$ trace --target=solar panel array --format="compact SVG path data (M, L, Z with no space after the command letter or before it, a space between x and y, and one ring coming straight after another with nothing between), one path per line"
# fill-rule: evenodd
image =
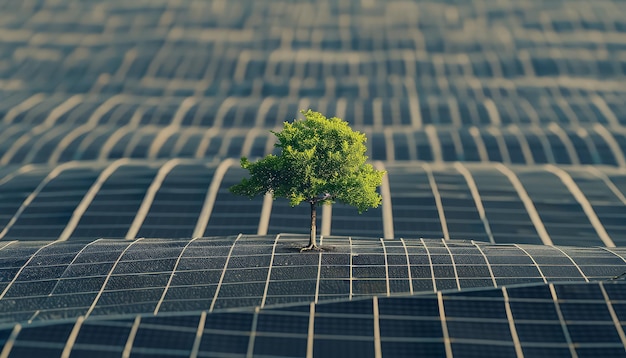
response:
M156 316L138 315L107 320L91 317L22 326L18 324L0 331L10 356L141 356L166 355L180 357L243 356L301 357L354 356L365 357L396 356L513 357L517 356L540 357L618 357L624 355L624 331L623 327L626 287L624 283L599 283L584 284L565 283L544 285L529 285L455 292L441 292L435 295L378 297L329 303L280 306L245 312L195 313ZM108 335L105 342L101 336L104 331Z
M553 357L626 356L624 276L626 272L626 107L623 100L626 93L626 3L618 0L481 1L329 0L316 1L156 0L150 2L31 0L0 4L0 357L61 356L318 357L339 356ZM252 200L231 195L227 189L247 173L237 165L239 156L257 158L276 151L271 132L309 108L344 119L368 137L368 154L376 167L388 171L380 190L384 203L360 216L353 208L337 204L320 208L319 232L325 251L299 254L308 230L308 209L265 197Z
M325 235L474 239L494 243L516 243L619 247L626 243L626 173L621 169L610 167L506 166L496 163L434 164L423 162L377 162L376 165L387 170L387 180L380 189L386 196L381 207L357 216L356 209L338 204L321 208L320 231ZM308 207L291 208L285 200L252 200L231 195L227 189L247 174L235 160L211 161L177 159L150 162L121 159L113 162L69 162L53 168L42 166L6 167L0 175L0 192L4 194L0 207L0 240L70 240L99 238L184 237L235 235L242 232L263 235L285 232L308 233Z
M536 245L496 245L475 241L458 241L426 239L411 239L389 240L330 236L320 239L327 251L298 255L299 247L306 242L306 235L279 235L273 236L236 236L188 239L140 239L132 241L106 240L71 242L37 242L11 241L0 247L0 259L2 263L0 294L0 325L66 318L189 311L253 308L293 302L317 302L340 299L458 290L486 287L498 287L515 284L571 281L588 282L609 280L626 272L626 248L582 248Z

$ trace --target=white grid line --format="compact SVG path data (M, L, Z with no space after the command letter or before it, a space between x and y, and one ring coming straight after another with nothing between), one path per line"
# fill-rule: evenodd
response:
M172 282L179 264L181 259L183 256L186 250L190 245L191 243L200 238L193 238L185 245L178 256L178 257L172 270L170 276L161 296L160 299L157 304L153 313L155 315L157 314L162 304Z
M475 126L473 126L469 128L469 132L473 139L474 139L481 162L488 162L489 160L488 154L485 143L480 133L480 130Z
M527 212L540 238L544 245L552 246L553 244L552 240L547 232L534 204L515 172L514 172L506 166L501 163L496 163L494 167L507 177L515 189L518 195L522 201Z
M22 328L22 327L18 322L14 327L6 341L2 350L0 353L0 358L8 358L15 343L20 332Z
M315 307L315 303L310 303L309 317L307 337L307 343L306 358L313 358L314 333L314 329Z
M534 133L537 137L541 143L543 149L546 155L546 158L549 163L556 163L554 152L545 132L541 130L539 126L531 126L530 131Z
M553 283L549 283L549 287L552 297L555 309L567 344L571 354L573 358L578 358L577 353L568 330L566 321L565 321L559 304L558 299L555 288Z
M435 292L439 291L437 289L436 279L435 277L434 268L431 257L430 252L423 238L420 238L420 240L426 251L426 252L428 259L431 273L431 277L433 285L433 291Z
M431 151L433 155L433 162L442 162L443 158L441 144L438 137L437 133L437 129L431 124L427 124L424 128L428 140L431 147Z
M390 175L387 173L383 175L382 182L380 188L382 199L382 208L383 230L383 237L386 239L393 239L394 237L393 209L391 198L391 193L389 181L388 176ZM383 162L378 161L374 163L375 168L379 170L385 171L385 166Z
M471 242L479 251L483 257L487 265L494 287L497 287L497 282L494 275L492 268L492 266L488 258L484 252L480 247L480 245L476 244L473 239Z
M373 295L372 299L373 307L373 326L374 346L374 350L375 358L382 358L381 338L380 329L380 319L378 301L378 297Z
M348 236L350 252L349 263L350 268L349 277L349 300L351 300L353 295L353 257L354 255L352 243L352 238Z
M12 280L11 280L5 288L0 295L0 300L3 298L11 287L17 280L22 271L24 270L37 255L40 252L44 249L56 243L56 241L52 241L54 242L50 242L36 250L29 258L21 267L16 273Z
M212 312L214 308L215 303L219 294L223 281L231 256L237 242L242 236L242 234L239 234L233 242L225 262L224 265L217 287L208 312Z
M509 153L508 148L505 141L502 133L500 129L496 127L488 127L486 130L493 136L498 146L502 159L503 163L511 164L510 154Z
M516 329L515 322L510 305L510 301L506 287L502 287L501 290L503 294L505 309L510 331L515 349L516 355L519 358L523 358L524 356L521 345L519 337Z
M65 241L69 239L76 228L87 209L91 204L97 194L100 190L102 186L117 169L130 161L126 157L113 162L102 171L94 183L83 197L73 212L71 217L65 228L58 238L59 241Z
M196 100L192 97L187 97L182 101L172 119L170 124L160 130L153 140L148 150L148 159L152 160L157 159L158 151L170 136L180 131L181 123L189 110L196 104Z
M202 311L200 315L200 318L195 337L191 352L189 358L196 358L198 355L199 350L202 337L206 320L207 313L206 311Z
M547 280L542 271L540 267L533 257L523 248L518 244L512 244L520 250L524 252L531 260L537 269L541 276L545 284L546 282L547 284Z
M40 193L46 186L50 182L55 178L61 174L65 170L71 168L78 167L78 164L75 162L69 162L56 167L52 170L24 200L16 212L0 233L0 239L4 238L8 232L17 221L21 215L32 202Z
M595 167L590 166L585 169L587 170L602 180L619 200L623 203L622 204L626 205L626 198L622 192L615 185L611 179L604 173L599 170Z
M507 129L517 138L520 145L521 150L526 162L526 164L530 165L534 165L535 163L527 138L521 131L517 124L510 124Z
M435 201L438 212L440 219L442 230L443 235L445 240L449 240L450 238L448 230L447 224L440 194L431 168L429 164L425 163L424 162L423 167L427 175L429 182Z
M563 250L561 248L554 246L554 248L561 252L564 255L570 260L579 272L586 282L589 282L589 279L579 266L573 259L572 257Z
M454 257L450 249L445 240L442 239L441 241L450 256L454 273L455 274L455 278L458 290L461 290L460 282L458 274L457 268Z
M122 358L129 358L138 329L140 324L141 318L141 316L136 316L136 317L131 328L130 332L122 353Z
M602 242L608 247L615 247L615 245L611 238L606 231L594 210L593 207L587 198L575 182L569 173L564 170L549 164L545 166L546 170L557 176L580 205Z
M259 311L259 306L256 306L254 312L251 327L246 356L248 358L252 358L254 353L255 337L256 339L257 331L257 327Z
M314 302L316 303L318 302L320 285L321 275L321 273L322 251L320 250L318 254L318 264L316 281L316 285ZM320 246L322 246L324 235L320 235Z
M112 266L107 275L101 287L85 315L85 319L89 316L94 309L101 296L117 265L121 260L124 255L130 248L132 246L136 243L142 240L141 238L130 243L120 254Z
M605 247L599 247L599 248L609 252L614 255L618 257L623 261L626 263L626 258L625 258L609 248Z
M275 239L272 248L271 256L266 280L263 294L261 303L261 307L262 309L265 305L266 300L269 287L272 269L275 256L275 252L277 244L281 234L277 234Z
M273 202L273 196L270 192L266 192L263 198L262 209L260 214L258 227L257 231L257 235L267 235L268 228L272 210Z
M123 101L127 96L124 94L116 94L105 101L94 110L85 123L75 128L64 136L62 140L51 154L48 161L49 164L57 164L61 155L68 145L77 138L78 138L83 134L91 131L97 127L98 123L105 114L115 106L125 102Z
M33 138L43 133L54 125L57 120L64 114L69 111L81 102L82 102L84 96L80 94L77 94L70 97L50 111L45 120L41 123L35 126L15 140L0 159L0 165L5 165L17 154L19 150Z
M486 216L486 214L478 188L470 171L460 162L456 162L454 165L457 170L462 174L469 188L473 198L480 217L486 232L491 243L496 243L492 233L489 222Z
M216 169L206 195L204 203L193 233L192 237L199 237L203 236L212 212L221 183L227 171L233 163L233 159L229 158L221 162Z
M125 239L130 240L135 239L137 234L141 227L153 203L157 193L161 187L164 181L169 174L181 161L180 159L171 159L166 162L159 170L157 174L153 179L151 184L148 189L136 214L133 221L128 230L125 236Z
M626 335L620 322L619 318L616 313L614 309L613 305L604 286L604 282L598 282L599 287L601 291L608 309L616 330L620 338L620 340L626 351Z
M75 324L67 340L61 355L61 358L69 358L70 356L71 351L74 345L79 332L83 322L84 322L84 317L80 315L77 319Z
M561 141L565 147L573 165L580 165L580 160L574 146L572 142L565 132L560 126L555 123L551 123L547 128L548 130L553 132Z
M410 260L408 252L407 247L403 238L399 238L403 246L405 252L407 264L407 269L409 285L410 294L413 294L414 292L413 284L412 280L411 267Z
M49 297L53 295L58 286L62 281L63 276L72 266L78 258L87 248L93 244L94 244L101 240L102 239L97 239L88 243L79 250L68 265L67 265L62 274L58 277L57 281L54 286L50 292L47 296ZM29 321L33 319L34 317L33 315Z
M6 183L21 174L27 173L27 172L35 170L35 166L31 164L27 164L27 165L22 166L18 169L11 172L6 175L1 179L0 180L0 185L2 185Z
M45 99L45 95L42 93L37 93L17 105L13 107L4 115L3 122L8 125L12 123L15 118L20 114L34 107Z
M5 245L0 248L0 250L2 250L14 243L19 242L16 240L12 240L14 241L10 241L5 244Z
M379 240L380 240L382 246L384 257L385 266L386 290L386 295L390 297L390 289L389 274L389 270L387 254L386 245L385 247L384 239L380 238Z
M439 311L439 315L441 323L444 343L446 355L447 358L452 358L453 356L452 352L451 341L448 330L443 299L442 291L437 291L437 298Z

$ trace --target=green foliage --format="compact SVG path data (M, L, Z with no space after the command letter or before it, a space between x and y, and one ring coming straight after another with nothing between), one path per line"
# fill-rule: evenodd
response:
M384 171L375 170L371 165L366 163L366 136L350 128L347 122L335 117L327 118L320 113L309 110L300 112L305 116L305 120L296 120L292 123L285 122L281 132L273 132L277 139L276 147L282 149L279 155L269 155L255 162L251 162L245 157L241 158L241 166L249 171L251 178L245 178L238 184L230 188L232 193L252 197L270 192L274 198L281 197L287 198L293 207L304 201L314 204L338 201L355 207L361 212L380 204L381 198L375 189L381 184Z

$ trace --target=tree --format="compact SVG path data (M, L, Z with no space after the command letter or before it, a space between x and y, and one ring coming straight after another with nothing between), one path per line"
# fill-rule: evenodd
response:
M347 122L335 117L327 118L320 113L310 110L300 112L305 116L305 120L294 120L293 123L285 122L281 132L270 131L278 138L275 147L280 148L280 155L269 155L255 162L251 162L245 157L241 157L241 166L249 171L250 178L243 178L241 182L231 187L230 191L235 194L253 197L270 192L274 198L280 197L287 198L293 207L304 201L310 204L311 216L309 245L301 250L317 249L316 240L316 211L318 204L330 204L336 201L353 206L361 213L371 207L377 207L381 202L381 197L375 190L381 184L384 171L375 170L371 165L366 163L366 135L351 129Z

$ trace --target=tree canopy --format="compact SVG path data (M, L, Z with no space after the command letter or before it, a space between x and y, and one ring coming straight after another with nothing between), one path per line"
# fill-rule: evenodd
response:
M239 183L230 188L232 193L252 197L270 192L274 198L280 197L287 198L293 207L305 201L311 204L312 217L317 203L325 204L336 201L355 207L360 213L371 207L377 207L382 200L376 189L381 184L384 171L375 170L372 165L367 163L366 148L366 136L358 131L353 131L347 122L335 117L327 118L319 112L310 110L301 112L306 119L284 123L282 131L272 133L278 138L275 147L280 148L280 153L276 155L271 154L255 162L251 162L245 157L241 157L241 166L249 171L250 178L245 178ZM313 216L312 229L315 225Z

